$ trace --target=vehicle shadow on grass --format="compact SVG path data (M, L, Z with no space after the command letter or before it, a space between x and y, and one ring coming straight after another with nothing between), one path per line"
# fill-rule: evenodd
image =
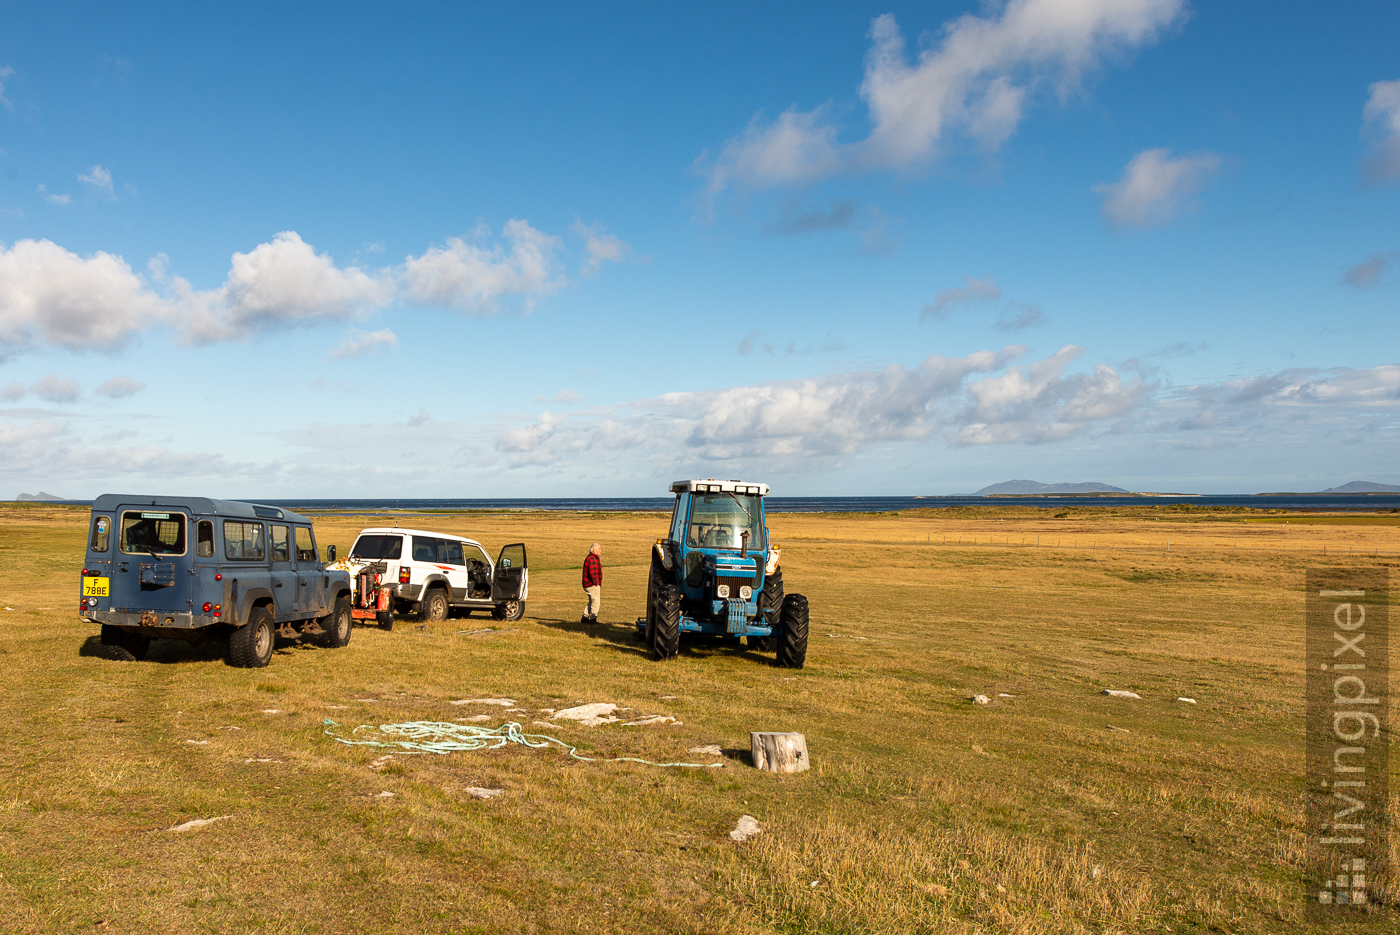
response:
M533 618L539 625L566 632L579 633L606 644L616 652L651 659L651 651L638 635L635 626L606 623L589 624L578 620ZM771 663L771 655L766 656L744 645L738 639L687 634L683 634L680 643L679 656L701 658L720 655L731 656Z
M140 664L145 663L174 664L226 662L227 644L219 640L211 640L199 646L180 640L164 639L153 639L144 658L136 662L113 662L113 664ZM89 637L79 646L78 656L90 658L104 658L101 651L101 638L97 634ZM286 641L277 639L274 649L274 658L297 650L299 641Z

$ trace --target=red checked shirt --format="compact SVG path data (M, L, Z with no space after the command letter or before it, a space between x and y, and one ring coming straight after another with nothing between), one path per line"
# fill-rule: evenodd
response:
M597 554L590 552L584 560L582 576L582 586L586 588L602 584L602 569L600 559Z

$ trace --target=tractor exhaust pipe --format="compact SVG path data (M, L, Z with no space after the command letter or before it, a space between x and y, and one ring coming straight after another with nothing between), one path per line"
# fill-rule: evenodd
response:
M749 535L748 531L741 532L741 558L746 558Z

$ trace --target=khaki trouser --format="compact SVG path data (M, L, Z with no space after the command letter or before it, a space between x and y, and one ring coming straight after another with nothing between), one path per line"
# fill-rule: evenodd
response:
M601 585L595 585L584 588L588 599L588 603L584 612L584 616L595 617L599 614L601 607Z

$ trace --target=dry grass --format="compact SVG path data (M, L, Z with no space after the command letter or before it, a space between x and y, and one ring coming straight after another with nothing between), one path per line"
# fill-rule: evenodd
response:
M85 512L38 506L0 511L0 634L0 710L8 748L0 761L0 917L7 932L851 932L1297 932L1302 924L1301 702L1303 569L1321 563L1398 563L1400 524L1246 522L1276 517L1156 509L924 511L898 516L774 515L788 586L810 596L814 625L808 668L787 673L742 650L700 643L663 665L645 659L627 624L642 610L647 545L666 525L661 515L443 515L402 521L501 544L530 544L531 600L520 625L475 618L356 631L346 650L281 646L268 670L231 670L216 653L160 642L144 664L116 665L90 655L95 629L74 614ZM534 727L601 755L687 760L689 747L715 743L729 751L728 769L699 771L573 761L554 750L397 757L373 770L378 750L341 746L323 735L324 716L348 726L487 715L530 723L545 710L593 700L679 717L682 727ZM805 732L815 766L789 778L757 773L745 763L750 729ZM580 627L579 565L590 541L604 543L604 623ZM322 517L317 536L344 549L373 517ZM765 833L740 846L725 835L741 813L757 816ZM449 705L454 698L512 697L522 710ZM183 820L228 815L234 818L183 835L165 831ZM1400 913L1382 911L1361 927L1394 932ZM1138 690L1139 703L1101 697L1104 687ZM506 790L487 802L466 794L469 785ZM987 708L967 703L974 692L995 698Z

